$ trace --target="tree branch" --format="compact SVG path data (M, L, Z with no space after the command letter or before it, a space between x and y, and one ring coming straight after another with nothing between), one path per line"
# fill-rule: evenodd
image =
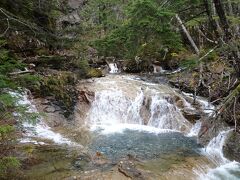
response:
M202 60L215 50L218 46L219 45L216 46L205 54L205 55L200 58L199 61L201 61Z
M2 32L4 33L0 35L0 37L3 37L8 31L10 27L9 19L7 17L6 21L7 19L7 24L8 26L4 32Z
M0 8L0 12L7 17L8 21L11 20L15 21L19 23L28 27L29 28L35 33L34 29L33 31L33 26L28 24L29 23L23 22L24 21L17 19L19 18L12 17L14 16L9 15L8 11L7 13L3 8ZM36 28L35 28L36 30L38 29Z

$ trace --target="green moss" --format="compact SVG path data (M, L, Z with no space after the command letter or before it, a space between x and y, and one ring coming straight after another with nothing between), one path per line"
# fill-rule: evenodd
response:
M41 89L40 89L42 77L40 75L36 75L26 74L25 75L17 76L16 79L18 85L22 87L24 87L30 90L35 93L39 93Z
M79 76L82 77L86 77L87 74L90 68L87 60L85 59L78 59L80 60L75 60L74 65L75 63L76 68L80 69L79 70Z
M100 69L92 68L88 71L87 76L88 78L97 77L102 77L103 75L102 71Z
M11 156L13 155L13 150L15 146L15 141L16 133L15 128L11 125L5 124L7 125L0 125L0 145L1 143L0 150L0 179L16 179L16 175L19 170L20 166L20 164L19 160L15 157Z
M7 135L11 133L15 130L13 126L7 125L4 125L0 126L0 140L3 141L4 141L5 138L6 140Z
M10 179L14 178L12 176L16 173L12 173L15 171L15 172L19 169L20 165L20 164L19 160L15 157L8 156L10 157L5 157L1 159L0 160L0 178L3 179Z
M15 102L16 98L12 97L10 94L6 93L1 93L0 96L0 102L3 103L6 108L11 108L15 107Z
M195 55L188 57L187 59L183 60L180 62L180 66L183 68L191 69L194 68L198 66L198 57Z
M41 82L41 95L46 96L53 96L58 100L62 107L66 110L66 114L65 115L66 117L72 113L76 98L75 90L74 90L73 86L76 82L76 78L74 74L73 73L65 72L61 72L60 74L53 76L55 75L52 75L48 77L43 78Z

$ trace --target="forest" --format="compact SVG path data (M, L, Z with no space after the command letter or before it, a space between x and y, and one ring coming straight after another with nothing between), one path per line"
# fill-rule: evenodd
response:
M88 108L94 112L91 108L99 99L99 106L102 106L101 99L107 96L97 96L102 87L93 84L97 81L109 77L109 71L113 72L111 64L117 68L117 75L110 78L108 83L118 76L137 76L142 79L156 83L156 79L162 79L170 87L191 95L192 99L191 105L196 109L194 113L184 111L183 116L193 124L200 119L202 123L198 135L198 139L205 148L212 137L216 137L216 132L222 132L224 127L231 128L232 132L223 148L224 156L231 161L240 162L240 58L240 0L98 0L1 0L0 5L0 179L33 179L37 177L25 175L30 168L45 161L34 155L44 151L54 153L54 148L49 145L44 149L40 144L36 147L30 143L21 143L20 141L28 131L23 124L30 123L37 127L39 118L47 116L53 108L45 108L44 113L40 111L29 110L29 104L21 103L21 97L15 94L26 94L33 99L40 99L50 104L54 104L53 113L60 113L62 120L53 120L46 123L54 129L56 124L66 124L70 128L76 126L76 107L80 107L80 112L86 113ZM215 107L210 117L201 114L201 119L195 113L199 110L198 97L203 97ZM125 165L118 165L118 171L131 179L147 179L148 175L138 177L126 170ZM154 98L148 101L146 92L142 105L149 110ZM129 90L136 85L135 84L123 86L127 89L129 97L135 92ZM181 107L179 97L171 96L177 107ZM116 105L120 109L126 107L121 104L123 97L121 96ZM55 162L54 173L61 170ZM145 116L140 109L140 114L146 126ZM235 179L240 179L240 165L237 174ZM53 176L46 176L46 179L54 179L58 175ZM55 131L61 134L63 125ZM61 147L56 153L66 153ZM93 82L92 87L88 87L87 82ZM107 179L123 179L115 176ZM96 149L96 156L102 156ZM105 105L110 106L116 99ZM145 94L145 86L141 85L143 90ZM169 179L179 179L175 176ZM85 130L80 130L83 135ZM78 180L78 175L73 174ZM106 107L103 112L107 113ZM115 117L116 113L110 117ZM67 179L65 175L63 179Z

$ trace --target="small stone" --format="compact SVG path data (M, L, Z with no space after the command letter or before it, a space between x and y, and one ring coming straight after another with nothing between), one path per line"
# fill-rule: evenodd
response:
M50 101L49 101L46 99L45 99L40 103L43 105L50 105L51 104Z
M46 106L48 107L44 108L44 111L47 113L53 113L57 110L55 108L51 106Z

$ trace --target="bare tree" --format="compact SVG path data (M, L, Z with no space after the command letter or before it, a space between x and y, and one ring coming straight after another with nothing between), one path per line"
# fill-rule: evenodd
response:
M231 41L232 35L230 29L230 27L226 17L225 11L223 7L223 5L221 1L222 0L213 0L214 6L215 6L216 12L219 17L220 23L224 32L225 36L225 38L224 38L227 43L230 39Z

